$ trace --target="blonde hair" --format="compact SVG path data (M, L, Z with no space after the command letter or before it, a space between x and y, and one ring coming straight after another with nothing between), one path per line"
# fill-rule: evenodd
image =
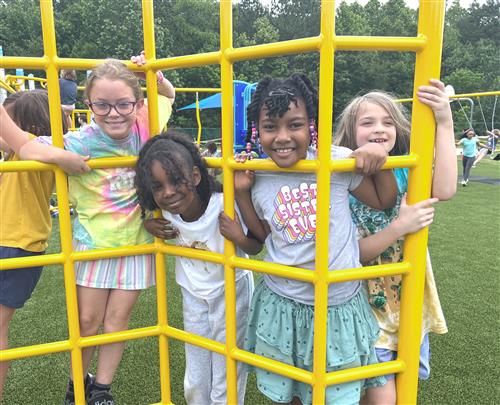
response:
M96 80L105 78L109 80L120 80L124 82L132 89L136 100L143 100L143 94L137 76L127 68L125 64L118 60L114 59L106 59L103 63L95 67L92 72L88 77L86 82L84 94L86 99L90 100L90 94Z
M391 155L403 155L408 153L410 141L410 123L406 116L405 111L401 104L395 102L395 97L388 93L381 91L373 91L364 95L356 97L349 103L340 116L334 143L354 150L358 148L356 140L356 120L359 112L364 103L372 103L378 105L387 111L394 123L396 128L396 141L394 147L389 153Z

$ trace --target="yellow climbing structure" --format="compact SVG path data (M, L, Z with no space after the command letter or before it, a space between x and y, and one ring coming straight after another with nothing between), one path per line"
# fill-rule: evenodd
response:
M318 180L316 270L312 271L235 257L234 245L226 241L224 255L168 245L157 239L153 244L130 247L73 252L72 244L66 175L57 167L34 162L8 162L0 164L0 172L22 170L55 170L60 217L61 252L34 258L0 260L0 270L40 265L63 264L69 335L67 340L0 351L0 360L10 360L66 351L71 353L77 404L84 404L81 350L86 347L154 336L158 338L160 360L161 404L171 404L169 357L169 339L178 339L224 355L227 360L228 403L237 403L236 378L236 363L240 361L278 373L309 384L313 387L313 404L324 404L326 386L389 373L397 373L398 404L416 403L426 250L428 229L406 237L404 261L399 263L331 272L327 271L330 178L332 171L350 171L354 169L354 160L330 161L335 51L410 51L416 54L413 94L411 153L405 157L390 157L384 168L409 167L408 201L412 203L430 197L435 124L431 110L417 101L416 88L440 76L440 67L445 5L445 0L420 0L418 34L414 37L376 37L336 36L335 31L335 1L322 0L320 35L313 37L239 48L233 48L233 30L232 1L220 0L220 50L212 52L161 59L156 58L152 0L142 0L144 46L147 62L141 69L146 71L147 94L156 94L156 71L160 69L176 69L219 63L221 70L223 157L209 162L223 168L225 211L230 214L234 212L233 172L240 166L233 161L233 64L239 61L307 52L319 52L320 59L319 74L319 160L299 163L293 171L316 172ZM313 283L315 287L314 366L312 373L249 353L236 346L235 291L235 267L297 279ZM329 283L401 273L404 277L404 288L402 293L398 359L387 363L326 373L326 332L327 288ZM75 261L151 253L157 254L157 323L148 327L97 336L80 337L73 265ZM164 254L185 256L223 264L225 269L227 311L226 315L227 337L225 344L190 334L169 325L168 318L166 279L164 259ZM59 69L91 69L103 60L60 58L57 53L52 0L40 0L44 53L44 57L4 57L0 59L0 67L46 70L54 145L62 147L61 109L53 106L60 106L58 75ZM89 164L93 168L132 166L136 158L92 159ZM149 116L152 134L159 132L157 97L150 97ZM279 170L272 162L255 160L245 164L248 169ZM127 61L130 69L139 70Z

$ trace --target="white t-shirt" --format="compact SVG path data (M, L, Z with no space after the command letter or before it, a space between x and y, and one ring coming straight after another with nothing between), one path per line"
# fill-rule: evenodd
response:
M193 222L185 222L180 215L173 215L167 211L162 211L163 217L172 223L173 227L177 229L179 233L177 245L219 253L224 253L224 238L220 232L218 217L223 208L223 193L213 193L204 214L197 220ZM195 296L204 299L212 299L224 293L224 267L220 264L178 256L176 260L176 282ZM246 274L248 270L236 269L236 281ZM248 257L242 250L237 248L236 252L239 257ZM246 234L247 230L242 222L243 229Z

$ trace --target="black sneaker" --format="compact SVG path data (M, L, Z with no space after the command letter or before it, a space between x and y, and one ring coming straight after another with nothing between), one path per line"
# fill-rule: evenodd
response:
M115 405L115 403L112 395L110 390L93 390L89 397L88 396L87 403L89 405Z
M75 405L74 389L74 385L72 380L69 380L67 387L66 394L64 401L64 405ZM86 399L89 394L90 394L90 390L92 386L95 381L95 377L91 374L89 372L86 376L84 383L85 391L85 395Z

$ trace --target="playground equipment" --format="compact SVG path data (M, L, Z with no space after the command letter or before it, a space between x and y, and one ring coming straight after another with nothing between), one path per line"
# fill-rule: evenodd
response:
M225 210L232 218L234 214L233 171L242 167L232 160L234 120L233 64L239 61L307 52L320 52L319 81L319 151L317 160L298 163L293 170L316 173L318 186L316 265L315 271L307 271L236 257L234 246L226 241L224 255L169 245L157 240L154 244L108 250L72 251L66 176L58 167L32 162L9 162L0 164L0 171L31 170L55 170L60 216L61 252L27 260L5 259L0 261L0 270L59 263L64 265L64 273L69 335L68 340L0 351L0 361L65 351L70 352L75 386L76 404L85 404L84 395L81 350L85 347L155 336L159 339L161 404L171 404L168 340L173 338L197 345L225 356L227 363L227 394L229 403L236 403L236 361L244 362L310 384L313 390L313 404L324 404L326 386L389 373L397 373L398 404L416 403L424 279L428 230L424 229L407 237L404 243L404 262L377 266L328 272L328 228L330 177L332 171L349 171L354 169L354 160L330 161L333 94L334 54L336 50L364 51L410 51L416 54L412 113L412 134L410 152L409 156L389 158L385 168L410 167L408 194L409 204L428 198L430 194L435 129L432 112L416 100L416 89L433 77L439 77L445 6L445 0L422 1L419 10L417 37L360 37L335 35L335 1L322 0L320 35L313 37L239 48L233 48L232 27L232 1L220 1L220 51L161 59L156 58L152 0L142 0L145 53L148 57L147 64L139 69L126 61L132 70L146 70L148 95L156 92L156 69L176 69L206 64L221 64L221 91L223 156L215 165L223 168ZM314 360L313 373L246 352L236 346L235 291L234 271L236 267L311 282L315 287ZM403 274L405 285L402 296L398 359L386 363L326 373L326 299L328 283L390 275ZM157 255L157 299L158 321L156 325L114 334L80 337L73 266L73 261L153 253ZM185 256L225 264L226 340L225 344L186 333L169 325L167 315L164 254ZM46 70L51 106L59 105L58 69L88 69L98 64L101 60L64 58L57 56L52 0L42 0L40 4L45 57L5 57L0 60L0 67L13 68L19 66ZM89 161L91 168L132 166L136 158L116 158ZM52 133L56 134L54 144L62 148L61 110L51 107ZM149 108L149 121L153 134L159 131L157 99L153 96ZM256 159L246 164L246 168L253 170L279 170L272 162Z
M246 114L246 108L250 102L251 96L255 90L256 84L251 84L243 81L233 80L234 90L234 113L233 120L234 124L233 131L233 138L234 151L237 152L245 150L246 144L247 121ZM200 109L222 108L221 97L221 93L217 93L207 98L198 101L198 92L196 92L196 102L180 108L176 110L179 111L190 109L196 109L196 112L198 124L198 138L197 143L200 144L201 128Z

